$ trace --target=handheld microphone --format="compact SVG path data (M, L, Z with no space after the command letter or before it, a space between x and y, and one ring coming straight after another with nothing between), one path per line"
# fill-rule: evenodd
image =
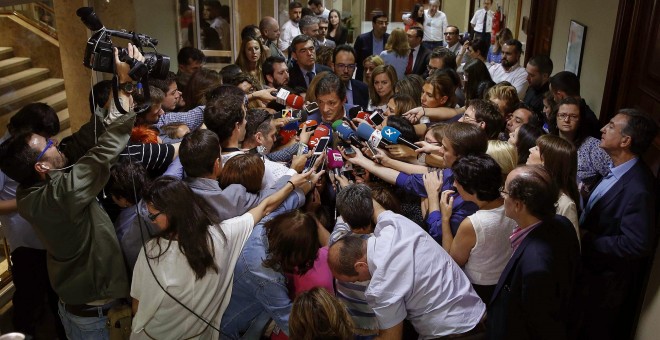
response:
M339 175L341 170L344 165L343 158L341 154L337 150L329 149L327 151L327 163L328 169L332 170L334 172L335 176Z
M317 128L318 124L316 120L307 120L303 123L300 123L299 125L299 129L301 125L304 124L306 125L306 131L309 131L314 130Z
M309 150L310 149L314 149L322 137L325 137L330 135L330 130L325 126L321 124L315 129L314 133L310 139L308 143Z
M277 103L291 107L295 109L302 109L303 107L304 101L303 97L293 94L292 94L287 90L282 88L275 95Z
M367 112L362 111L357 114L356 118L364 120L367 123L372 126L374 125L370 117L371 115L371 114Z
M414 150L420 149L420 147L409 141L401 137L401 132L394 128L389 126L384 126L381 133L383 139L390 142L393 144L402 144L409 147Z
M387 145L389 145L387 141L383 141L383 139L380 131L375 129L368 124L362 122L358 127L357 134L361 139L365 140L368 144L374 148L379 147L384 147Z
M363 147L360 141L357 137L354 131L345 123L341 120L333 122L333 128L337 133L337 134L343 141L351 143L354 147Z

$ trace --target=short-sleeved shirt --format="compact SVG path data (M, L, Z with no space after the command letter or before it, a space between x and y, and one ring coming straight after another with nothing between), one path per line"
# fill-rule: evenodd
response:
M434 16L429 15L430 10L424 10L424 34L423 41L444 41L444 32L448 25L447 16L441 11L437 11Z

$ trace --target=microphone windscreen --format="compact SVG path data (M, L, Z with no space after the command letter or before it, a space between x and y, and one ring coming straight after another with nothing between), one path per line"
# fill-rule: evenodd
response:
M359 137L364 140L367 141L369 140L371 136L375 129L368 124L366 123L361 123L358 125L357 132L356 130L358 137Z
M306 120L304 123L305 124L307 128L312 127L314 127L318 125L317 121L315 120ZM303 123L300 123L301 126Z
M393 144L397 144L398 142L399 137L401 134L401 132L394 128L389 126L385 126L382 130L382 138Z
M333 122L332 125L333 130L335 130L336 131L338 126L343 124L343 120L337 120Z
M368 124L373 125L373 124L370 118L370 114L368 112L364 112L364 111L357 114L356 118L361 119L368 123Z
M320 138L325 137L330 135L330 130L325 126L321 124L320 123L316 129L315 129L314 133L310 139L308 145L309 149L314 149Z
M291 107L295 109L301 109L303 108L304 100L302 97L294 94L289 94L286 99L286 105Z
M340 169L342 168L344 164L342 155L336 150L330 149L328 149L327 154L327 164L329 169L331 170L336 169Z
M350 141L351 136L355 134L355 133L351 128L344 124L339 124L335 129L335 130L341 139L347 142L351 142Z

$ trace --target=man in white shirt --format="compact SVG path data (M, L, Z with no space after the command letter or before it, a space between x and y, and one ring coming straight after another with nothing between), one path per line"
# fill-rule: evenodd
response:
M429 0L429 9L424 11L424 37L423 42L424 46L430 50L432 50L436 47L443 46L443 34L447 28L448 24L446 14L439 10L439 0Z
M511 39L502 45L502 59L500 64L495 64L490 67L489 70L492 80L496 83L503 81L507 81L513 85L517 90L518 96L522 101L528 86L527 77L527 73L525 69L519 65L519 61L522 51L522 46L521 42L515 39Z
M492 4L492 0L485 0L482 8L476 11L471 19L470 23L475 32L475 38L486 39L489 43L491 39L492 23L494 13L490 9Z
M328 19L329 14L330 10L324 7L323 2L322 0L312 0L308 1L308 6L314 13L317 17L322 18Z
M484 320L485 305L477 295L463 271L437 243L420 227L405 217L386 210L371 197L371 189L364 185L350 185L337 194L337 210L353 230L362 230L375 224L373 236L366 240L353 236L343 237L329 248L328 263L334 277L345 282L370 281L365 293L367 302L376 315L380 327L379 338L403 339L403 319L409 319L421 339L460 335L466 336L485 332Z
M298 24L301 18L302 14L302 4L296 1L289 4L289 19L285 24L281 26L281 31L280 40L278 46L281 52L288 56L287 52L292 40L297 36L301 34Z

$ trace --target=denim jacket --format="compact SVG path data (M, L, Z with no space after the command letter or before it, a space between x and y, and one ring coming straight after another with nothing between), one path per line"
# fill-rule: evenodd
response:
M246 333L256 331L257 339L271 317L288 336L288 322L292 305L284 273L265 267L262 264L267 255L269 244L264 226L265 222L281 214L301 207L305 202L305 198L300 190L295 190L296 195L291 195L275 210L257 224L244 246L234 270L233 286L231 299L221 321L222 338L238 339L242 336L247 338Z

